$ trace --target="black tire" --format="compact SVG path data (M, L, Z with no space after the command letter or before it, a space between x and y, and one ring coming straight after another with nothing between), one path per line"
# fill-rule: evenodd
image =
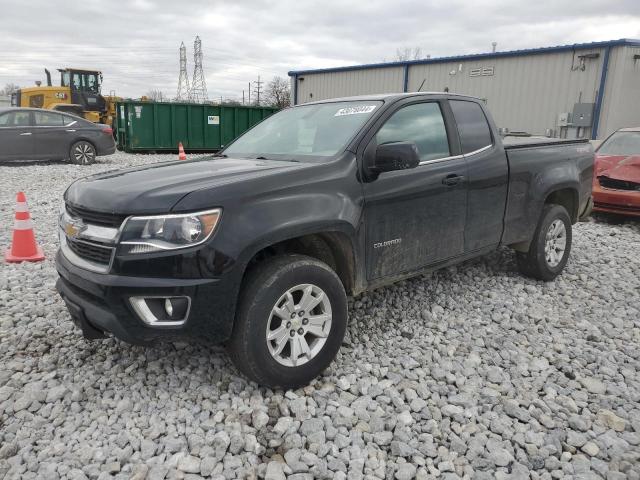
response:
M71 146L69 154L70 161L75 164L82 165L89 165L94 163L96 158L97 153L94 145L90 142L83 140L79 140L81 141L76 142Z
M328 367L336 355L341 345L347 327L347 300L344 288L337 274L325 264L310 257L292 254L279 256L265 261L251 271L243 283L232 336L227 345L227 349L236 367L250 379L261 385L273 388L295 388L306 385ZM290 289L303 284L316 286L323 291L330 304L331 314L331 323L324 343L312 358L297 366L287 366L280 363L270 352L267 342L267 331L271 321L279 322L272 311L278 301ZM291 350L293 338L285 341ZM291 333L283 320L280 326ZM314 342L316 337L312 336L310 341ZM285 345L283 353L288 349Z
M565 207L554 204L546 204L543 209L540 220L536 229L528 252L516 252L516 258L519 269L523 274L533 278L545 281L550 281L556 278L562 271L566 265L569 257L572 243L572 226L570 217ZM561 221L564 224L566 236L566 242L564 251L560 260L557 264L550 264L545 253L545 246L547 239L547 234L551 225L557 220Z

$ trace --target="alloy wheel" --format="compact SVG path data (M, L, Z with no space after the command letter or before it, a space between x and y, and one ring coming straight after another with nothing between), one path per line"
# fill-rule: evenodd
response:
M297 367L310 361L321 351L330 333L332 320L331 304L328 297L320 287L310 284L302 284L293 287L286 291L278 300L272 309L267 323L266 338L268 349L273 358L282 365L289 367Z
M550 225L547 231L545 241L545 258L548 265L553 268L560 264L563 258L566 249L567 239L567 234L565 225L563 221L559 219L555 219Z
M75 147L74 152L74 156L77 163L84 165L88 164L92 162L94 158L94 154L93 147L86 143L80 143Z

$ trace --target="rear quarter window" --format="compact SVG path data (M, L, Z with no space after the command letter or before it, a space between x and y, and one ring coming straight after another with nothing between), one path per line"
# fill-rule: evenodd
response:
M474 102L457 100L450 100L450 104L457 126L464 154L468 154L493 144L491 130L486 117L480 105Z

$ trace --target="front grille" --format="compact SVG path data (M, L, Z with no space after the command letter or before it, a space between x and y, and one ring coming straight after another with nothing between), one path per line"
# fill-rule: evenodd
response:
M66 204L66 208L69 214L73 217L82 219L86 223L94 224L104 226L119 228L127 216L128 215L122 215L98 212Z
M637 183L629 181L614 179L609 177L603 176L598 177L600 184L603 188L622 190L640 191L640 183Z
M83 259L97 263L108 265L110 263L113 247L102 244L97 242L84 240L76 240L67 237L67 244L70 250Z

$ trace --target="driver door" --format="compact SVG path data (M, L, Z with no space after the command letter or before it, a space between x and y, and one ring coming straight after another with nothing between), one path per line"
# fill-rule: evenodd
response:
M416 142L421 162L417 168L383 173L376 179L364 184L367 276L369 281L391 276L409 273L463 254L467 203L466 163L460 152L448 105L443 101L418 101L411 99L402 103L385 117L365 150L364 156L373 155L378 144L393 142Z

